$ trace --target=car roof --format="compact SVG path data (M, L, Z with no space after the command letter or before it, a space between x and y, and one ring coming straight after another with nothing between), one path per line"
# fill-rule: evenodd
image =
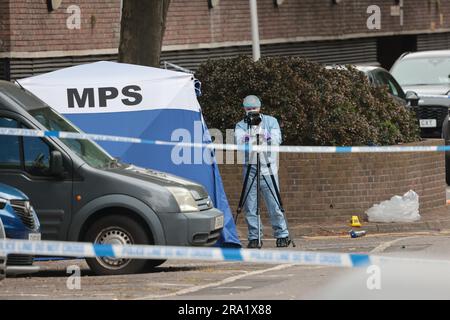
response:
M34 109L48 107L45 103L29 92L21 87L17 85L7 81L0 81L0 108L6 110L22 113L24 110L28 111Z
M385 70L383 68L375 66L358 65L355 65L355 68L360 71L364 72L368 72L379 69Z
M450 50L432 50L430 51L425 51L413 52L405 54L401 59L406 59L425 58L433 58L446 57L450 57Z
M358 70L365 73L373 71L378 69L381 70L385 70L386 72L388 71L383 68L378 66L363 65L353 64L349 64ZM346 69L346 65L329 65L325 67L328 69L341 69L345 70Z

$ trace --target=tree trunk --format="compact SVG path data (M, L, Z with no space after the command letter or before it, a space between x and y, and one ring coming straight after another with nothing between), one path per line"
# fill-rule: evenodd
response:
M170 0L123 0L122 18L121 25L121 34L119 50L119 61L122 62L156 67L160 67L160 57L165 28L165 24Z

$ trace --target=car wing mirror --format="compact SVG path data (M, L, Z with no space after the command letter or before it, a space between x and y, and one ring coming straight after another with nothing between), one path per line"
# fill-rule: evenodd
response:
M407 102L408 102L410 106L415 107L413 106L418 106L418 105L420 98L416 92L412 91L407 91L405 94Z
M63 177L64 173L63 158L62 153L59 151L53 151L51 152L50 163L50 172L52 176Z

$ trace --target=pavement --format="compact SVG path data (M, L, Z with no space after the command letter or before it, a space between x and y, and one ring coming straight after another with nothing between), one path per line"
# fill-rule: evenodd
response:
M373 223L367 221L363 216L358 216L362 224L362 228L355 228L355 230L364 230L370 234L404 232L431 231L438 231L450 229L450 204L444 208L432 211L421 215L421 219L417 222L403 223ZM350 223L351 216L346 217L332 218L324 220L305 221L298 223L289 222L289 229L290 233L293 237L312 236L328 236L347 235L352 228ZM240 239L246 238L247 228L243 223L239 223L237 228ZM264 220L264 236L271 236L272 232L270 225L271 224Z

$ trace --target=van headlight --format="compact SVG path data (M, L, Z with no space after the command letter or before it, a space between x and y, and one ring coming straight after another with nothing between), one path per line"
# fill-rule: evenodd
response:
M167 187L167 188L171 193L174 197L177 202L181 212L196 212L200 211L198 207L196 202L191 193L188 189L177 187Z

